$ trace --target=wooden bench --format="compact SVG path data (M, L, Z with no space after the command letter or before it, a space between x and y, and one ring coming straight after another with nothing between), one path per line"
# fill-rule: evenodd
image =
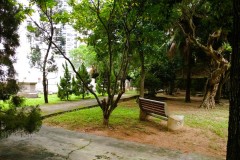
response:
M140 115L140 120L145 120L147 117L147 115L153 116L167 121L168 119L169 114L168 111L167 104L164 102L153 100L143 98L139 97L139 106L141 110Z

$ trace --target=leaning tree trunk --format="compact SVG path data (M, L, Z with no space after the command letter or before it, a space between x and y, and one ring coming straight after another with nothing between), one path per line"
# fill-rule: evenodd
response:
M215 106L215 100L214 98L216 94L218 87L219 83L213 84L212 84L208 81L206 89L204 96L204 98L200 107L203 107L208 109L210 108L214 108Z
M219 68L215 69L216 70L212 72L209 78L207 83L205 92L204 97L204 98L200 107L207 108L207 109L214 108L215 106L215 98L218 88L220 80L222 76L222 74L226 72L227 66L226 68L224 64L223 66L219 66Z
M190 19L187 19L189 27L190 28L192 32L186 32L182 24L179 23L179 25L185 35L190 41L192 43L196 45L210 57L212 62L215 64L215 70L211 73L205 93L203 101L200 107L208 108L214 108L215 106L215 100L214 100L221 76L230 68L230 63L223 57L222 53L225 49L224 46L219 47L218 49L214 49L213 46L214 42L220 38L222 34L222 30L220 29L209 35L208 40L206 45L202 44L196 36L195 30L196 28L192 20L192 18L190 15Z
M220 102L222 94L222 89L224 84L228 81L230 76L228 75L230 75L230 71L229 70L223 75L225 76L222 76L219 84L217 92L215 98L215 102L216 104L220 104L222 102Z
M220 82L217 90L215 98L215 102L216 104L220 104L221 103L220 99L221 100L222 93L223 83Z

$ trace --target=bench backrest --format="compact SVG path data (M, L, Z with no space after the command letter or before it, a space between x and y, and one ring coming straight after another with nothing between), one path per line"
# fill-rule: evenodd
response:
M143 98L139 97L139 105L142 110L148 112L156 114L161 116L168 117L169 114L168 113L167 104L164 102L153 100Z

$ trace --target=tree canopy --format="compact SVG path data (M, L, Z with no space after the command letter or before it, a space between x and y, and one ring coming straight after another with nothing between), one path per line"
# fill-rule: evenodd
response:
M31 133L37 130L41 127L41 122L40 111L38 107L32 107L31 109L27 110L21 107L23 99L17 96L16 95L19 89L15 79L15 72L13 64L15 61L16 47L20 46L19 45L19 41L18 28L25 16L24 11L21 5L14 0L10 0L6 1L0 1L0 18L1 16L0 23L0 101L5 101L10 99L8 105L4 105L0 104L0 139L8 136L15 132L20 131L27 133Z
M15 72L13 64L15 61L15 50L19 45L19 36L17 32L18 28L24 17L24 15L22 12L22 7L14 1L1 1L0 4L0 13L1 17L0 22L0 59L1 57L0 66L0 100L5 100L10 98L10 95L15 94L18 92L18 88L16 84L15 77Z

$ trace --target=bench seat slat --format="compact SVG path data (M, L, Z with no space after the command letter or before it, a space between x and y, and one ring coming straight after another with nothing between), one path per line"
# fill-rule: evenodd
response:
M151 105L142 105L142 108L147 108L145 107L151 108L155 108L160 110L164 110L164 107L162 107Z
M164 108L164 105L152 104L154 103L150 104L152 103L141 103L141 105L146 106L155 106L159 108Z
M162 113L166 114L165 113L165 111L164 110L160 110L152 108L148 108L146 107L141 109L144 109L142 110L150 111L154 111Z
M156 105L162 107L164 107L166 105L162 103L156 103L144 101L140 101L141 104L146 105Z
M139 98L139 107L149 115L156 117L158 117L162 119L166 120L168 119L168 115L166 113L166 108L165 110L166 104L163 102L162 102L154 100L147 99L143 98Z
M165 110L160 108L157 108L145 106L141 108L144 110L147 110L152 111L153 110L154 111L165 112Z

